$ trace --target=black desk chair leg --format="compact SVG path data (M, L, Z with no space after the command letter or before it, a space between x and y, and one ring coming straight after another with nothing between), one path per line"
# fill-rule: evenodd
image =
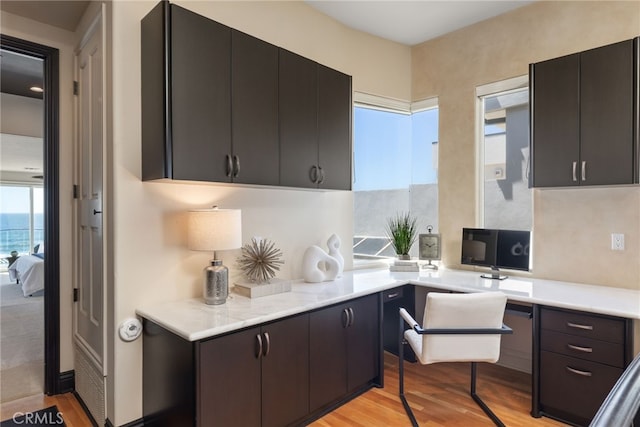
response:
M476 380L477 362L471 362L471 377L470 394L473 399L480 407L485 413L494 423L498 427L506 427L497 416L493 412L476 393Z
M401 400L405 410L408 416L411 421L413 427L419 427L419 426L413 413L404 394L404 346L407 344L404 338L404 319L400 316L400 323L399 344L398 348L399 352L399 396Z

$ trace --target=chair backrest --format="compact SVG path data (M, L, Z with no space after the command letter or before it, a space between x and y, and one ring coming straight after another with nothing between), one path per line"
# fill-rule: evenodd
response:
M431 292L427 294L425 310L422 327L426 329L492 328L500 329L502 325L507 298L505 294L498 292L456 294ZM432 363L450 361L468 362L472 361L495 362L499 359L501 334L471 334L451 335L423 334L422 357L423 363Z

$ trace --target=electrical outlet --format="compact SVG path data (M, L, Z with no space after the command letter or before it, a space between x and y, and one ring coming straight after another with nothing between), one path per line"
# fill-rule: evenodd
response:
M617 250L621 251L624 250L624 234L616 233L612 233L611 236L611 249L613 250Z

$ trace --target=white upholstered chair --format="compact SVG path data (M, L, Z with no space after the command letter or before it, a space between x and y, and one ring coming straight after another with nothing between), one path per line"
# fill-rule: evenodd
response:
M461 294L439 293L429 292L427 296L422 328L404 308L400 308L399 380L399 394L406 411L414 427L418 426L416 419L404 395L404 386L403 349L406 344L410 345L422 365L441 362L471 362L471 376L470 395L497 426L505 426L476 393L476 362L494 363L499 359L501 335L512 333L512 329L502 324L507 300L505 293L495 292ZM405 322L411 329L405 330Z

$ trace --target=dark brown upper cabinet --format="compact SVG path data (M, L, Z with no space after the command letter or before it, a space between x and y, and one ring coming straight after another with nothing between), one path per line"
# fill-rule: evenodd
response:
M231 144L231 66L231 29L180 7L163 2L155 7L142 21L142 180L168 178L182 180L209 181L228 181L233 172L229 157Z
M231 88L232 146L233 182L252 184L279 185L279 140L278 117L278 47L238 31L232 29L231 68Z
M279 77L280 97L280 146L281 186L351 190L352 140L351 133L352 103L351 77L281 48Z
M630 184L638 183L638 126L639 119L638 98L638 38L530 65L531 157L532 170L531 183L533 187L559 187Z
M166 179L351 190L351 118L352 112L351 77L343 74L163 0L141 22L142 50L142 180Z

